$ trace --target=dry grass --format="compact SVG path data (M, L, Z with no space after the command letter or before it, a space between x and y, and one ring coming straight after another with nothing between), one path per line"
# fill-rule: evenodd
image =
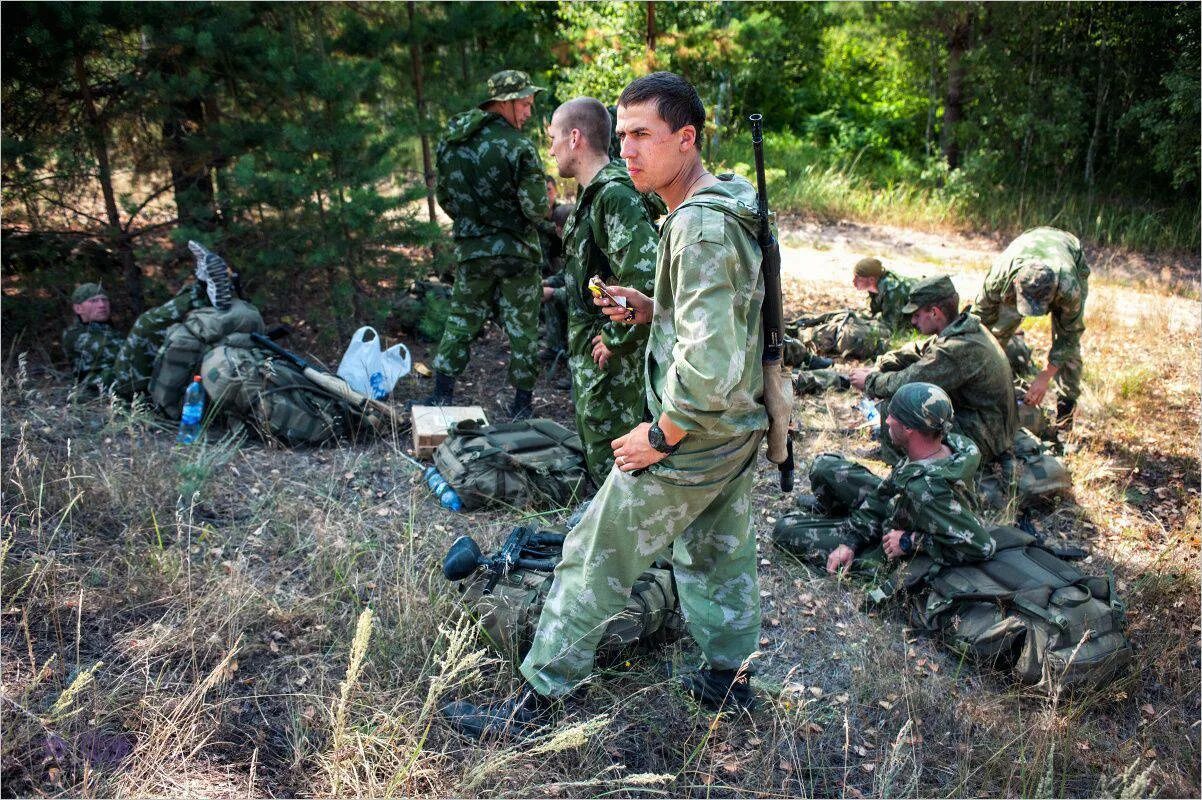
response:
M1076 480L1075 500L1044 509L1035 520L1042 530L1092 550L1091 571L1114 568L1126 599L1139 666L1126 679L1100 692L1048 699L965 662L914 635L890 612L864 612L862 591L811 573L769 548L767 533L786 505L765 462L758 478L765 625L755 682L765 702L754 715L716 717L698 710L668 681L657 658L642 658L598 674L563 720L526 745L477 745L455 736L435 712L445 697L503 696L518 686L513 667L480 650L471 629L453 622L454 591L437 572L441 554L459 532L496 544L517 518L502 512L455 515L442 511L388 442L332 450L290 452L214 437L207 444L181 449L147 411L73 396L54 375L35 376L11 358L3 386L3 604L0 631L4 735L0 751L6 793L16 796L760 796L1198 796L1199 782L1198 434L1200 331L1153 307L1126 309L1123 290L1099 283L1089 299L1087 392L1067 460ZM852 293L817 294L791 285L793 311L848 302ZM863 447L867 444L829 431L808 437L801 453ZM833 395L808 406L816 422L846 418L852 397ZM696 654L684 643L662 654L665 661L688 663ZM1029 333L1035 346L1047 346L1046 326Z

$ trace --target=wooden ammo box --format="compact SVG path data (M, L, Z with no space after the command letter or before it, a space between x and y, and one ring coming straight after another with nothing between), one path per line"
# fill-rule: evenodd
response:
M476 419L487 425L487 419L481 406L425 406L415 405L412 409L412 428L415 454L418 459L429 458L440 443L447 438L449 425L463 420Z

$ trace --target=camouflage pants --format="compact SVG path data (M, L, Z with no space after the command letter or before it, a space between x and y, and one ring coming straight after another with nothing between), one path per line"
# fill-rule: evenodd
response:
M170 300L141 314L135 321L118 354L113 367L114 391L125 397L147 392L152 374L154 360L165 338L167 329L172 325L183 321L189 312L208 302L206 296L196 283L186 287Z
M892 332L880 320L864 318L852 311L836 311L816 316L798 318L788 326L787 331L819 355L864 360L871 359L883 352L888 344Z
M590 352L572 354L569 363L573 384L577 429L585 448L586 463L595 484L600 487L613 467L614 459L611 444L612 440L624 435L645 419L644 350L641 346L635 352L613 356L604 369L597 366Z
M508 374L509 381L516 389L532 391L538 374L538 319L541 294L541 282L537 264L498 259L488 263L476 260L458 265L445 329L432 366L437 372L456 377L462 374L470 358L470 345L495 307L509 341L510 351Z
M566 352L568 344L567 337L568 313L565 292L562 286L558 286L552 299L542 304L541 312L544 328L544 336L546 347L553 352Z
M998 341L1006 351L1017 376L1019 371L1015 364L1015 359L1021 356L1021 349L1010 343L1025 318L1012 306L1003 305L999 310L998 320L991 329ZM1079 360L1065 363L1061 366L1054 379L1060 399L1075 400L1080 397L1083 366ZM1029 372L1033 372L1035 368L1034 362L1029 360ZM1027 346L1027 358L1030 359L1030 350ZM1082 285L1083 296L1086 287Z
M598 644L610 619L621 613L637 578L658 553L670 546L679 599L688 627L709 666L720 669L738 668L759 644L760 604L751 492L761 431L732 438L687 437L677 452L639 477L612 470L580 521L569 535L530 650L520 669L539 694L557 696L569 692L591 673Z

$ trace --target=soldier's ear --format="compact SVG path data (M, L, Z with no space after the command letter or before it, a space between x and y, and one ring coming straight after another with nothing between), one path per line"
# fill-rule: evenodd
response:
M694 149L697 136L696 128L692 124L688 124L679 129L678 133L681 137L681 152L690 149Z

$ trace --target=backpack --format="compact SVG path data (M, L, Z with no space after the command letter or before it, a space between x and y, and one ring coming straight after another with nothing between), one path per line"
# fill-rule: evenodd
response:
M476 510L493 502L521 509L532 504L545 508L566 507L585 489L588 478L582 443L578 435L551 420L537 418L508 424L489 426L474 420L457 421L449 429L447 438L435 450L433 460L443 478L455 489L462 501L464 510Z
M1014 463L1017 479L1015 494L1016 508L1023 508L1039 498L1049 497L1069 491L1072 487L1071 477L1064 463L1026 429L1020 428L1015 438L1014 451ZM980 479L979 490L985 503L995 508L1004 508L1011 499L1002 480L992 474Z
M149 388L152 401L171 419L180 419L184 394L194 375L199 374L205 353L213 345L233 333L263 332L264 326L262 318L255 307L235 297L229 310L222 311L210 306L201 307L190 312L183 321L168 328L162 345L154 361Z
M999 527L991 531L999 550L990 560L966 565L940 567L921 555L913 559L906 571L905 590L910 598L910 623L939 637L949 649L1012 673L1021 681L1045 692L1077 687L1101 688L1117 677L1133 658L1132 646L1123 631L1124 607L1116 594L1112 577L1089 577L1036 542L1034 537L1013 527ZM870 596L876 601L887 594L878 590Z
M519 565L497 580L489 592L492 575L483 568L458 583L465 611L477 619L484 637L501 655L520 661L529 651L541 612L554 578L551 570L531 569ZM685 629L678 602L673 574L670 565L657 562L639 575L623 610L609 621L597 649L597 661L602 664L611 664L635 650L661 646L680 639ZM562 559L562 541L558 544L542 544L522 548L520 557L543 560L552 569ZM542 530L537 533L564 533L561 528Z
M890 339L891 331L883 322L873 319L866 319L851 311L837 311L810 317L800 317L787 327L786 332L807 344L819 355L866 360L883 353Z
M251 428L262 438L276 441L286 446L319 445L340 438L353 438L371 432L376 422L347 402L313 383L292 362L257 347L246 334L232 334L204 356L200 372L206 392L212 400L212 414L221 414Z

